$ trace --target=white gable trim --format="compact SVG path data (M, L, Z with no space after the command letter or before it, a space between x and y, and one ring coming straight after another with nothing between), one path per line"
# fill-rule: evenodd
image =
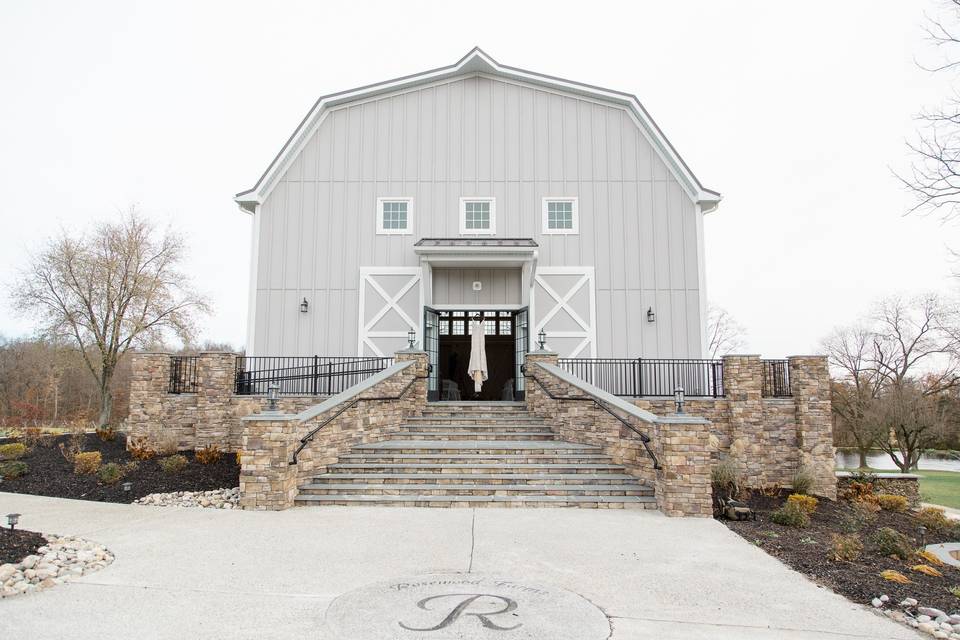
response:
M258 204L262 203L276 184L277 178L283 174L311 137L331 109L345 103L353 103L395 92L399 92L432 83L448 82L457 76L472 75L489 75L498 79L513 79L545 89L555 89L625 107L654 148L694 202L700 204L704 213L715 209L720 200L720 194L703 186L679 155L639 101L636 96L499 64L479 48L475 48L453 65L321 97L314 105L252 188L237 194L234 199L243 211L250 212Z

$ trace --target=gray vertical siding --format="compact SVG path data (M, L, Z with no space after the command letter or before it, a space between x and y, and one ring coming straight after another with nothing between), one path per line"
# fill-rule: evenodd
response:
M533 237L539 244L539 266L595 266L596 280L598 356L695 357L701 355L703 325L699 211L623 108L484 76L467 76L455 81L332 109L260 207L254 349L257 354L354 354L357 348L359 267L364 266L418 266L412 244L422 237L458 237L460 196L495 196L498 237ZM545 196L579 197L579 235L541 235L541 198ZM376 235L376 197L401 196L414 198L412 235ZM440 283L433 283L451 297L462 295L445 275ZM298 302L305 296L310 302L310 313L299 313ZM657 312L657 323L644 320L648 306Z
M470 269L434 268L432 274L433 297L431 302L435 305L452 304L464 305L471 304L518 305L522 302L521 279L521 268L482 269L478 268ZM473 290L473 282L481 282L480 292Z

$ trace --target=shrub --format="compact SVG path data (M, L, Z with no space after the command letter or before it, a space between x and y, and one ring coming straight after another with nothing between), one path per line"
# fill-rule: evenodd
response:
M960 598L960 585L956 586L954 586L947 590L951 593L951 594L958 598Z
M141 437L132 439L128 443L127 448L131 456L137 460L149 460L156 456L156 452L146 439Z
M29 449L39 445L45 447L50 446L53 442L53 438L52 434L45 433L40 427L27 427L23 429L21 438L23 442Z
M855 501L850 504L850 510L848 514L842 518L840 525L841 530L847 533L852 533L857 532L866 526L876 521L879 508L863 502Z
M851 483L844 493L843 497L852 502L859 502L874 506L878 506L877 496L874 493L874 485L871 483L855 482Z
M24 456L27 451L27 446L22 443L11 443L0 445L0 460L15 460Z
M901 512L906 511L908 507L908 501L906 497L897 495L887 494L878 494L876 497L878 503L881 509L888 511Z
M740 474L735 459L728 457L721 461L711 469L711 482L713 490L715 496L725 498L734 498L739 492L739 487L741 480Z
M123 474L127 475L134 472L138 469L139 465L138 461L129 461L123 465Z
M931 532L940 532L948 530L954 525L947 516L942 508L934 507L925 507L920 510L916 516L917 520Z
M774 522L783 526L800 527L805 527L809 525L809 516L805 510L796 502L787 502L779 509L771 514L770 519Z
M96 428L95 431L96 435L104 442L112 442L116 437L116 430L112 426L108 425L104 425Z
M22 476L28 472L28 467L26 463L21 461L8 461L0 463L0 475L5 479L13 479Z
M854 534L848 535L832 534L831 554L834 561L853 562L859 558L863 549L863 545L858 536Z
M98 472L102 462L102 454L98 451L92 452L80 452L75 454L73 458L74 468L75 474L91 475Z
M808 515L813 514L816 510L818 504L818 500L811 496L799 494L791 494L787 500L788 504L792 503L797 505L800 508Z
M179 449L179 439L174 434L167 432L156 438L154 448L157 453L162 456L171 456L177 453Z
M113 462L104 465L98 470L97 475L101 482L108 485L114 484L120 480L125 475L125 471L123 465Z
M196 460L202 464L209 464L218 462L222 458L222 453L214 443L196 451L195 456Z
M805 467L800 467L794 475L792 482L793 493L797 494L810 495L814 482L814 477L811 471Z
M891 528L887 527L882 527L873 534L872 539L873 544L877 547L878 552L885 556L891 556L906 560L910 558L913 550L909 541L906 536Z
M893 570L885 570L879 574L882 578L889 581L898 583L903 584L911 584L910 580L900 572Z
M157 461L164 472L170 474L176 474L183 470L183 469L188 463L187 459L182 455L177 454L162 458Z

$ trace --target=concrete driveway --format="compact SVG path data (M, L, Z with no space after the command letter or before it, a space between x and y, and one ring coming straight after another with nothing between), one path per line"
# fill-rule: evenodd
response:
M0 637L89 639L152 638L324 638L324 613L336 597L369 584L423 574L467 572L507 577L565 588L597 605L609 616L613 639L847 639L917 639L919 635L817 586L711 520L666 518L654 511L549 509L417 509L345 507L299 508L283 512L242 512L107 504L0 493L0 514L20 511L22 528L85 537L108 545L117 560L104 570L37 594L0 600ZM489 636L510 638L510 631Z

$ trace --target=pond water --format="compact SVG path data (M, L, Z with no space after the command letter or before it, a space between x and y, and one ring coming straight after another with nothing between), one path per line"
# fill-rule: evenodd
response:
M931 452L921 456L918 466L921 470L955 471L960 472L960 453L955 452L945 453ZM878 452L871 452L867 457L868 466L875 469L898 471L897 467L886 453ZM841 450L837 449L836 462L838 468L856 468L859 463L859 457L856 451L847 449Z

